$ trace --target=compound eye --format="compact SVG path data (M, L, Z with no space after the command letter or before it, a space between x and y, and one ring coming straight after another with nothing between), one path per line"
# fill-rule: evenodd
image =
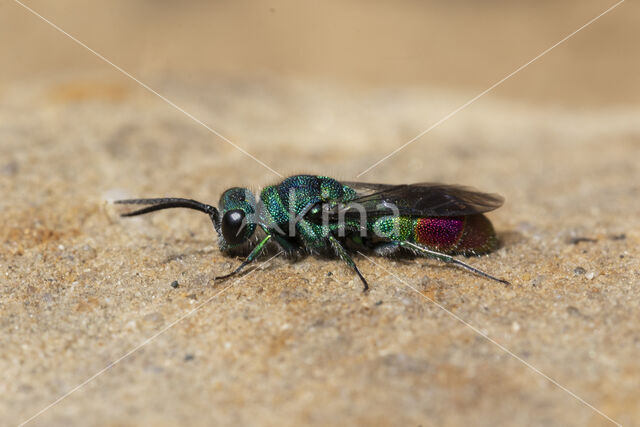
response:
M226 242L230 244L237 244L241 243L245 240L243 231L245 215L244 211L239 209L227 211L223 216L221 226L222 230L222 234Z

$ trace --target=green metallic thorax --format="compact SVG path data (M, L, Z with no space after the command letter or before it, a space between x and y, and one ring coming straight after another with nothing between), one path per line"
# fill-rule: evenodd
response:
M291 219L299 218L295 223L295 228L294 232L308 251L324 252L331 249L326 238L329 233L337 231L339 226L336 222L323 225L302 218L305 214L320 215L321 204L327 204L331 206L347 203L356 197L355 191L348 187L329 177L305 175L296 175L283 180L280 184L264 188L260 197L264 207L263 223L276 226L286 234L288 239L292 238L289 228Z

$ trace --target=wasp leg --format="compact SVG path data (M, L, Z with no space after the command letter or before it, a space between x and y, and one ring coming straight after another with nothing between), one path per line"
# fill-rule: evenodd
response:
M328 236L328 239L337 256L348 264L357 274L363 283L364 287L363 292L368 291L369 287L367 282L359 270L355 263L351 258L344 248L334 236Z
M271 235L277 244L281 247L286 257L293 260L297 260L303 255L301 246L297 246L275 233Z
M401 246L419 254L440 260L447 263L451 263L457 265L481 276L505 284L509 285L510 283L504 279L500 279L490 275L459 260L450 255L431 250L421 245L405 241L396 242Z
M230 273L225 275L214 277L214 280L219 280L228 278L236 274L242 270L246 266L256 259L259 256L268 240L273 236L271 234L267 234L267 235L251 252L248 256L246 260L241 263L240 266Z

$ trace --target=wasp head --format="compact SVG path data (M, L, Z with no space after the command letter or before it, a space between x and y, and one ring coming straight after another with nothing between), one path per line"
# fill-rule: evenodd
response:
M255 197L251 191L245 188L235 187L227 190L222 194L219 203L219 208L221 216L220 222L216 229L219 235L219 243L220 249L224 251L238 247L247 242L253 235L256 229L256 204Z

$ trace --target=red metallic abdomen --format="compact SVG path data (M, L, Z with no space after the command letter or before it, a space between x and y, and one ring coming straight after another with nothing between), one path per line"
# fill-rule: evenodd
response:
M416 218L415 223L414 241L435 250L446 253L452 253L469 255L485 253L491 251L497 247L497 238L492 225L486 216L480 214L461 217L448 217Z

